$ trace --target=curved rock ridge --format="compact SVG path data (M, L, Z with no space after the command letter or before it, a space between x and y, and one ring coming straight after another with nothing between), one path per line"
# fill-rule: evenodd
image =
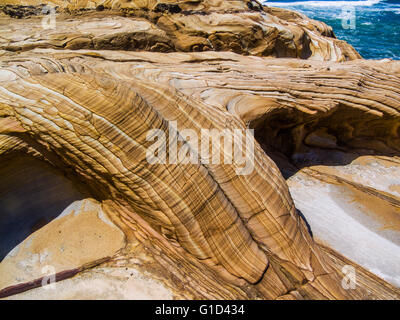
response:
M331 27L292 11L262 6L256 1L121 0L93 1L45 1L56 6L56 15L45 16L45 5L40 1L7 0L0 7L0 99L0 160L7 164L0 180L0 205L5 213L0 216L0 229L5 230L12 219L25 223L17 239L5 237L0 264L0 298L53 297L41 285L44 280L43 269L52 264L58 281L77 275L59 286L54 297L206 299L400 299L399 285L398 259L390 256L400 251L399 225L400 189L396 173L400 170L400 62L388 60L366 61L348 44L335 38ZM233 133L233 146L240 145L241 161L224 162L228 152L220 145L203 144L204 138L220 138L223 132ZM356 287L344 285L344 274L350 267L357 271ZM88 293L83 289L95 285L96 289ZM62 196L58 194L62 188L69 190ZM365 248L365 239L370 239L369 248ZM46 25L53 17L55 25Z
M36 70L50 72L68 70L84 70L107 74L111 77L123 80L137 78L172 86L185 94L200 100L238 116L249 126L256 130L256 137L258 141L270 146L289 156L308 151L306 146L319 146L325 148L364 149L383 154L398 154L400 150L399 121L399 62L389 60L373 61L360 60L340 64L334 63L304 61L293 59L268 59L256 57L246 57L231 53L193 53L189 54L173 53L166 54L154 53L136 53L105 51L65 51L59 54L51 50L39 50L29 54L30 58L38 59L41 54L55 54L64 65L51 67L47 65ZM8 59L12 65L22 64L19 60ZM319 142L314 141L320 136L326 138ZM22 63L31 67L27 61Z
M279 259L290 261L307 272L312 273L309 244L311 240L296 215L286 186L274 164L258 148L253 175L239 176L234 173L234 166L226 165L213 166L197 165L177 166L173 164L149 166L146 162L146 151L150 143L145 140L147 131L158 128L163 129L167 121L177 121L178 131L185 128L200 129L199 123L208 128L220 128L227 118L240 127L240 123L228 113L207 106L180 95L172 90L139 81L124 84L108 78L82 74L49 74L12 81L2 86L2 115L9 121L15 121L24 128L24 135L35 136L35 142L54 153L66 164L72 165L78 174L83 174L103 187L118 190L132 208L142 216L160 233L176 239L180 245L196 257L212 265L221 265L231 274L255 284L261 280L268 266L267 249ZM209 121L211 111L220 113L220 120ZM108 108L119 100L118 109ZM253 185L251 190L245 185ZM6 104L5 100L14 101Z
M129 229L129 220L142 219L140 224L149 223L145 233L168 240L176 249L161 248L162 255L171 257L185 255L192 265L198 263L227 282L224 290L232 291L232 285L246 292L235 296L256 296L264 298L320 298L337 299L366 297L365 287L372 288L374 297L396 294L387 285L366 275L367 281L356 290L347 291L342 288L338 262L313 242L304 222L296 212L287 185L275 163L266 154L257 142L254 147L254 170L248 175L237 174L238 164L214 164L203 157L200 163L186 164L149 164L145 154L153 143L146 138L150 129L162 129L170 142L177 138L179 147L195 148L183 131L190 128L199 135L201 129L244 129L249 122L256 130L256 136L262 145L271 143L258 135L265 130L281 142L280 129L293 128L292 140L306 136L297 134L297 127L307 128L302 122L313 123L306 117L314 117L314 127L321 126L322 119L337 112L339 120L349 110L361 110L364 114L357 119L354 138L371 138L363 135L362 124L370 123L369 115L377 117L374 135L379 136L380 124L393 124L393 129L382 132L382 142L395 153L398 138L399 110L396 72L398 63L384 61L367 64L362 61L328 65L318 62L250 57L224 53L125 53L113 51L77 51L35 50L18 55L3 54L0 75L1 150L3 155L24 152L49 162L60 170L76 176L90 186L95 198L112 200L110 216L123 217L124 230ZM339 102L332 101L331 89L321 85L321 77L325 85L340 86L342 93L336 96ZM362 90L373 85L382 95L365 95ZM176 121L176 131L169 131L169 126ZM187 266L195 274L202 270ZM358 91L353 89L354 82L360 83ZM367 81L368 77L375 79L373 84ZM274 120L277 113L280 121ZM348 80L350 88L345 89Z
M8 1L0 8L6 16L17 18L31 17L28 19L16 19L10 24L7 19L0 19L1 27L4 31L0 43L0 49L15 51L23 51L38 47L83 49L141 50L163 52L181 51L185 52L196 51L229 51L249 55L281 57L292 57L305 59L339 61L358 59L360 56L352 46L335 38L332 28L321 22L309 19L305 16L288 10L264 7L255 1L126 1L62 1L44 2L50 5L57 5L57 13L52 27L49 16L37 17L48 12L42 5L28 7L22 5L23 1Z

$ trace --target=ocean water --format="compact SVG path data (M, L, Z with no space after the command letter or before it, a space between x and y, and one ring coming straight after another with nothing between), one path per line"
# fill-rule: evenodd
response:
M263 5L291 9L303 13L311 18L322 21L333 27L334 32L337 38L344 40L351 44L365 59L379 59L388 58L400 60L400 0L358 0L340 1L328 0L324 1L284 0L274 0L270 1L263 1Z

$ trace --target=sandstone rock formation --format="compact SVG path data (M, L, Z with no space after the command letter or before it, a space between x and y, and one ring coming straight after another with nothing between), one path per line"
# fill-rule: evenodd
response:
M49 1L47 7L6 5L0 8L5 16L30 19L15 19L11 25L8 19L2 21L2 33L0 49L16 51L28 50L38 47L81 49L141 50L162 52L181 51L232 51L240 54L265 56L311 58L311 59L341 61L359 58L359 54L348 44L335 38L332 29L323 23L312 20L302 15L290 11L266 7L261 10L257 2L237 0L233 1L190 1L186 0L174 1L84 1ZM49 13L50 6L56 8L60 13L57 17L55 29L42 27L42 17L35 17L41 13ZM80 18L72 19L66 12L71 12ZM50 27L49 21L44 21L45 25ZM97 10L101 4L101 11Z
M311 196L321 193L311 205L301 193L309 178L334 185L358 191L356 201L362 203L368 197L386 208L382 215L378 208L369 221L358 212L359 227L380 239L375 242L378 251L390 243L396 253L399 247L398 234L399 183L393 182L371 182L346 176L331 165L346 165L361 156L388 162L395 176L399 166L400 138L400 63L391 61L363 61L351 46L336 39L328 26L289 11L258 6L256 2L222 1L77 1L68 5L58 0L57 28L42 30L40 24L42 18L25 14L21 19L10 18L9 10L32 10L36 8L7 7L0 27L8 30L0 39L0 157L9 164L25 157L21 164L35 161L36 170L54 186L52 190L39 187L38 194L45 192L41 208L56 206L59 191L69 180L72 206L53 214L52 218L9 253L0 264L0 297L53 297L41 288L25 291L41 285L43 266L54 265L59 279L76 276L62 282L54 297L264 299L400 299L399 290L370 272L366 268L398 286L397 259L383 252L390 266L383 270L380 263L370 263L381 255L369 259L345 248L325 230L330 227L318 221L318 198L323 199L323 187L310 188ZM153 144L146 136L151 129L160 129L166 133L169 142L177 140L179 148L195 149L194 142L184 134L188 128L201 136L201 129L242 129L254 128L254 170L244 175L238 174L239 164L212 164L212 151L198 163L174 164L150 164L145 154ZM9 184L17 180L15 172L3 177L1 192L12 200L11 194L23 194L28 188L20 183ZM344 290L342 283L344 265L352 265L357 269L358 280L356 289ZM380 233L374 222L382 219L391 222L393 233ZM126 277L124 289L110 297L112 283ZM316 213L310 217L311 224L319 233L312 236L307 225L308 211ZM79 293L79 286L92 288L91 295ZM5 204L9 220L13 215L13 205ZM177 125L173 132L168 129L174 121ZM21 266L30 270L22 277ZM289 57L294 59L280 59L262 56ZM344 208L342 215L353 213ZM59 235L69 231L68 238ZM27 184L35 180L27 177Z

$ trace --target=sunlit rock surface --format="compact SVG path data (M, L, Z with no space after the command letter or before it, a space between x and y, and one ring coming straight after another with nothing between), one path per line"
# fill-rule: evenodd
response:
M352 46L335 38L331 27L300 14L281 9L263 7L255 1L190 1L186 0L174 1L80 1L41 1L31 8L12 4L23 4L23 1L7 1L11 5L0 7L0 25L3 31L0 40L0 49L20 51L46 47L64 49L98 49L169 52L176 51L232 51L237 53L264 56L309 58L315 60L326 60L339 61L352 60L360 57ZM50 12L50 6L55 8L58 13L56 20L50 14L44 19L37 14ZM9 24L9 17L18 18ZM43 7L44 2L49 7Z
M1 262L0 269L2 276L0 284L3 288L42 277L45 274L51 274L49 266L60 272L76 269L88 263L106 258L115 254L115 252L124 247L124 235L107 217L103 211L100 204L90 199L73 202L57 217L49 223L28 237L11 251Z
M29 14L17 19L8 12L1 19L1 28L8 28L0 43L0 157L5 164L1 178L2 208L0 225L5 231L16 216L26 225L24 233L4 235L3 259L0 263L0 296L12 298L209 299L399 299L399 221L400 83L398 62L353 60L359 56L350 46L333 38L329 27L288 11L266 8L262 14L242 1L175 2L182 11L151 1L122 3L117 1L91 2L80 1L67 6L59 0L56 29L43 31L40 26L41 17ZM145 153L154 143L146 138L150 129L162 129L170 141L179 137L179 147L194 148L193 141L185 137L185 129L191 129L199 135L203 129L254 129L254 170L244 175L238 174L239 164L213 164L205 158L199 163L179 164L149 164ZM238 48L235 38L222 38L222 48L202 46L199 53L194 46L220 32L238 35L253 28L249 23L267 26L272 18L276 29L294 33L284 45L264 32L256 47L245 41ZM40 286L45 276L42 268L49 265L55 267L57 294ZM348 290L342 285L344 265L354 266L357 273L357 288ZM307 49L298 42L304 32L314 37ZM177 124L176 131L167 130L172 122ZM273 51L258 51L269 44ZM25 221L31 210L36 214ZM260 56L294 57L287 59ZM33 173L24 180L26 171Z
M335 167L315 166L309 167L298 172L287 181L297 208L306 216L316 239L331 247L398 287L400 286L399 258L400 254L400 209L399 194L394 191L400 186L400 181L397 177L399 170L399 163L393 163L379 158L369 157L367 164L360 163L360 157L347 165Z
M11 300L16 299L32 300L43 299L49 300L70 299L79 299L92 300L96 299L125 300L170 300L174 298L173 292L154 277L142 272L135 268L119 267L108 268L106 267L99 267L82 272L76 276L57 283L54 287L48 286L36 288L17 295L9 296L7 299Z

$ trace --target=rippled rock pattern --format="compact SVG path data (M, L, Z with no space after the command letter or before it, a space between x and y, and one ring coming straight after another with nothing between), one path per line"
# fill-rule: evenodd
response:
M39 4L31 7L13 5L0 7L4 15L15 18L11 24L8 19L1 21L2 35L0 42L0 49L20 51L46 47L64 49L99 49L167 52L178 51L188 52L193 51L232 51L240 54L264 56L309 58L317 60L326 60L341 61L359 58L359 54L348 44L335 38L332 29L323 23L308 18L295 12L273 8L262 7L256 2L236 1L155 1L74 1L51 1L46 8ZM56 20L56 28L42 29L42 17L37 17L36 12L49 13L50 6L60 13ZM47 16L46 24L50 23L51 16ZM74 14L73 20L66 12ZM36 10L31 15L29 10Z
M64 178L73 183L72 204L47 221L6 256L0 264L0 273L13 275L1 279L0 297L36 294L45 298L49 292L39 288L44 265L55 265L59 280L78 274L75 278L59 282L58 297L259 299L399 299L398 289L342 256L331 243L315 242L304 219L293 201L285 178L303 174L303 167L329 163L330 154L385 156L395 160L400 150L400 83L398 62L352 60L359 57L351 46L335 39L330 27L292 12L259 6L257 2L231 1L168 2L152 1L81 1L68 4L58 0L57 28L43 31L40 24L42 18L32 14L17 20L9 15L1 18L1 28L8 28L0 40L0 157L10 163L23 156L42 164L35 169L53 185L41 205L51 207ZM237 164L213 164L205 159L195 164L148 164L146 153L153 143L146 138L150 129L160 129L167 133L168 141L178 140L181 147L193 148L192 141L185 140L185 129L192 129L200 136L201 129L245 129L249 127L255 129L254 169L249 175L239 175ZM341 269L346 264L356 266L359 280L355 289L344 290ZM112 283L118 283L122 273L127 278L123 288L111 297ZM16 184L14 192L0 189L5 194L24 194L28 187ZM78 286L96 288L88 294L76 293ZM21 261L31 273L23 279L20 275ZM1 183L7 185L17 177L10 173ZM388 200L398 207L399 197L395 194ZM281 59L259 56L306 58L310 59ZM67 240L59 235L73 229ZM356 259L358 263L372 271L373 267ZM172 122L178 124L175 131L168 130ZM79 243L91 254L79 250ZM28 185L34 178L26 176Z

